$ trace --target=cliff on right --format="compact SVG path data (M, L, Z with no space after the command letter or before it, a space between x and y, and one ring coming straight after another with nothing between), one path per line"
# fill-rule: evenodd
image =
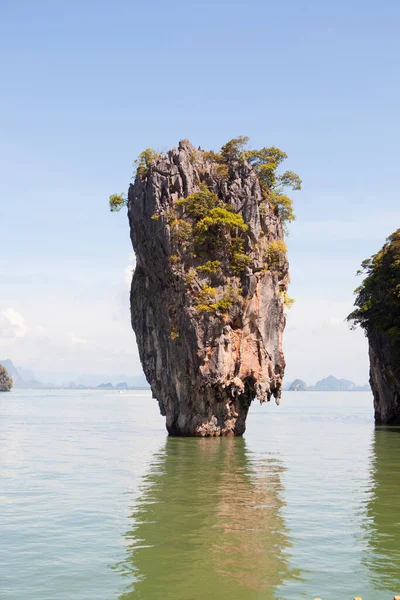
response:
M365 274L365 278L356 292L355 308L348 318L353 327L360 325L365 331L369 344L370 372L370 382L374 397L375 420L376 424L400 425L400 228L392 234L388 237L385 244L379 252L363 262L359 273Z

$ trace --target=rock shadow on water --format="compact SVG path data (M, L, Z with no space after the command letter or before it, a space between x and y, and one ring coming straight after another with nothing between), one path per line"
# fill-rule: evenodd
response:
M364 562L368 568L374 587L388 592L388 596L399 593L400 587L400 427L393 427L379 426L375 428L372 451L371 495L367 505L367 513L368 521L366 526L368 549Z
M185 600L216 597L220 600L268 599L277 597L278 588L291 579L297 579L299 574L289 567L291 539L282 515L283 500L281 475L284 469L281 461L274 457L263 458L255 457L246 448L245 440L238 438L219 439L169 438L161 451L155 455L148 475L144 477L141 492L130 517L132 527L125 534L128 557L116 567L120 573L133 581L121 595L120 600L146 599Z

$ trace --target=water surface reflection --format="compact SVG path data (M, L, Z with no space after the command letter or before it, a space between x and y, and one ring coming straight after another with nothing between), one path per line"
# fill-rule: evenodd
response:
M399 593L400 587L400 427L377 427L374 434L372 476L372 494L367 506L368 524L368 551L366 555L365 562L370 570L370 574L375 587Z
M126 534L129 558L118 566L122 572L134 578L136 582L120 596L121 600L160 599L188 600L203 597L240 600L275 597L274 590L296 574L289 567L289 534L281 514L283 504L281 475L283 464L273 455L256 456L247 451L243 438L217 439L201 439L169 438L161 451L155 456L149 473L144 479L140 497L131 515L132 527Z

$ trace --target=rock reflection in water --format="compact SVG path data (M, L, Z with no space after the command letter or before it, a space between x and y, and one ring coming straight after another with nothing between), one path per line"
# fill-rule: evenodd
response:
M150 472L144 479L140 497L131 516L133 529L126 533L128 548L128 559L118 566L122 572L136 580L121 596L121 600L145 599L184 600L211 598L238 600L275 597L275 588L296 575L288 567L289 537L281 513L283 504L281 479L282 463L273 456L261 459L246 451L245 441L240 438L212 439L169 438L162 452L155 456Z
M372 494L367 506L368 524L367 528L368 550L365 561L370 571L373 582L376 587L398 593L400 589L400 449L400 427L379 427L375 430L373 446Z

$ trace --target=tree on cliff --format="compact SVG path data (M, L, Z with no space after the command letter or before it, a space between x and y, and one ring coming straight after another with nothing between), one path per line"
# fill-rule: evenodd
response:
M135 174L141 177L148 175L150 168L151 163L155 161L159 156L159 154L150 148L148 148L141 152L139 156L134 162ZM124 193L114 194L110 195L109 200L109 206L111 212L117 212L121 210L121 208L127 205L127 201L126 197Z
M279 215L284 226L295 219L292 199L284 193L285 188L291 188L295 191L300 190L302 182L299 176L291 171L286 171L280 174L277 172L278 168L288 157L286 153L274 146L253 150L245 149L250 139L246 136L237 136L222 146L220 152L209 151L203 154L214 163L217 171L224 178L229 181L229 170L232 165L239 162L246 161L255 169L265 199L269 201ZM150 173L152 163L158 159L160 155L150 148L146 148L134 162L135 174L140 178L147 177ZM127 205L127 199L124 193L110 195L109 204L111 212L117 212Z
M302 182L299 176L290 170L280 174L277 171L278 167L288 158L287 154L275 146L265 147L258 150L249 150L245 148L249 140L248 136L240 136L231 140L222 146L220 154L214 155L218 161L218 157L228 164L233 161L240 161L245 160L255 168L264 195L276 209L281 218L282 223L292 222L295 218L292 199L283 192L285 188L290 187L295 191L300 191Z
M372 329L382 332L390 337L394 346L400 346L400 228L388 237L386 242L379 252L363 262L359 274L366 274L364 281L356 290L355 310L347 317L355 325L359 325L367 332Z
M13 385L13 381L12 380L9 376L7 370L0 363L0 392L3 392L10 391Z

